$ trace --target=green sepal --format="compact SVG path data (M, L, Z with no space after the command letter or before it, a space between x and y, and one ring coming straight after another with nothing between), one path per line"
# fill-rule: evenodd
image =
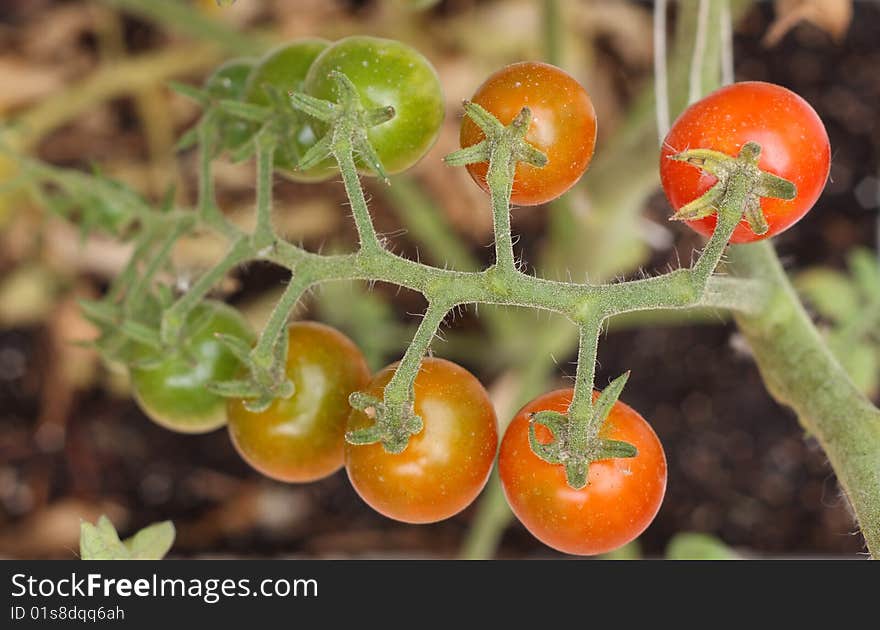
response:
M785 179L767 172L762 172L757 182L754 194L760 197L776 198L786 200L792 200L796 198L797 194L797 188L795 184Z
M306 114L323 122L329 123L333 121L336 115L337 105L329 101L317 98L301 92L289 92L290 102L293 108Z
M633 445L627 442L617 440L599 439L597 446L595 460L622 458L632 458L638 456L638 449Z
M449 154L443 158L445 163L450 166L465 166L476 163L488 162L490 158L490 144L487 140L483 140L478 143L465 148L460 149Z
M755 196L749 196L745 202L744 218L747 222L754 233L759 236L768 233L769 226L762 210L759 198Z
M682 206L679 210L669 217L669 221L688 221L701 219L717 213L717 205L723 195L723 188L721 184L716 184L706 192L698 198Z
M594 426L601 427L610 413L614 405L617 403L622 392L630 375L630 370L623 374L612 381L602 392L592 407L594 416L593 420Z
M399 405L389 404L363 392L353 392L349 397L349 403L352 408L365 412L372 408L374 412L374 423L369 426L347 432L344 439L349 443L355 445L363 445L377 443L381 443L386 451L390 453L401 453L406 449L410 437L419 433L424 429L424 423L421 417L413 412L411 403Z
M219 108L224 112L243 119L258 123L265 123L271 116L273 111L269 108L228 99L224 99L218 102Z
M465 113L483 132L487 138L491 138L496 137L504 132L505 127L497 118L480 105L471 101L465 100L463 103Z
M532 414L529 418L529 443L532 450L537 456L548 463L557 464L564 461L563 452L568 422L567 416L558 412L545 410ZM551 442L543 443L538 440L536 432L536 425L543 425L552 433Z
M168 87L173 91L180 95L185 97L205 107L211 102L212 97L204 90L191 85L172 80L167 82Z
M125 335L133 340L157 350L161 350L162 346L158 331L155 329L132 320L124 320L119 325L119 330Z
M324 161L332 155L332 140L329 135L325 135L308 149L298 162L297 169L304 171L316 166Z
M77 303L85 317L94 323L115 325L120 315L120 311L117 307L102 300L77 299Z

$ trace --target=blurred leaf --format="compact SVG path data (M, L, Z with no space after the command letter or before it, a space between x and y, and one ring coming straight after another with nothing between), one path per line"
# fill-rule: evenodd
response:
M119 560L126 559L149 560L158 560L163 558L171 548L175 537L175 529L171 522L167 521L151 525L141 530L125 541L121 541L115 528L109 519L102 515L96 525L86 522L81 523L80 556L82 560Z
M676 535L670 540L666 550L666 559L673 560L729 560L740 559L742 558L720 540L710 535L690 532L684 532Z
M130 553L132 559L141 560L160 560L167 554L173 544L176 532L173 524L170 520L154 524L142 529L130 538L125 540L124 544Z
M336 282L323 285L314 295L320 318L330 324L347 332L362 350L371 368L376 369L384 363L388 355L399 353L408 343L413 332L396 321L391 305L375 293L367 291L361 283L349 282Z
M619 548L605 554L602 554L601 558L605 560L638 560L642 558L642 553L641 546L637 539Z
M880 258L873 252L866 248L857 248L850 253L848 262L850 270L856 285L866 300L871 303L880 304Z
M825 268L815 268L802 272L795 280L795 285L798 290L813 306L820 315L836 322L843 322L859 312L861 306L857 289L845 274Z
M833 347L835 355L858 389L872 399L880 389L880 348L870 344L858 342L846 348Z
M82 560L113 560L130 559L131 555L128 549L120 540L114 527L108 518L102 515L95 526L87 522L81 523L80 556Z

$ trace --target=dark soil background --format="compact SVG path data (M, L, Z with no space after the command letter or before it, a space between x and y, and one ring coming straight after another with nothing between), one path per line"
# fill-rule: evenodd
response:
M157 520L172 519L178 527L175 555L454 556L473 517L474 507L446 522L417 528L389 521L368 509L351 489L343 473L304 487L285 486L261 478L237 457L224 431L197 437L180 437L151 424L127 396L116 396L98 383L77 392L65 404L63 429L41 422L52 402L51 366L59 359L45 323L0 329L0 556L70 557L75 549L79 520L107 512L126 533ZM793 413L772 401L730 324L641 329L610 333L601 344L598 383L631 369L625 400L649 419L663 441L669 461L668 494L658 517L640 540L645 555L659 555L675 532L703 531L753 555L855 555L864 549L831 469L816 442L802 432ZM774 17L771 3L758 3L737 27L735 41L737 78L773 81L797 91L816 108L827 125L833 149L832 180L816 208L795 228L776 241L782 258L793 270L821 264L842 269L847 251L856 246L876 247L880 129L880 8L875 2L855 2L853 23L839 42L812 24L800 24L770 51L760 41ZM0 26L8 44L12 28L37 20L39 12L62 5L71 11L82 3L16 2L0 1ZM66 128L46 139L40 147L44 158L63 163L82 163L68 148L77 141L89 144L82 129ZM504 533L500 557L553 556L515 523ZM647 268L660 271L679 257L686 261L699 239L676 229L675 249L656 253ZM124 25L134 51L154 45L155 26L127 17ZM241 300L278 281L277 275L259 267L247 271L247 286L234 297ZM468 9L472 3L449 1L434 9L438 20ZM661 223L669 210L660 194L649 203L648 216ZM132 105L126 100L112 104L116 124L126 128ZM89 160L108 150L101 136L87 150ZM371 3L342 4L355 20ZM411 311L404 296L394 305L401 318ZM16 261L0 257L0 274L10 273ZM622 60L612 72L630 72ZM456 325L476 327L470 317ZM477 243L474 252L489 254ZM135 131L125 131L123 145ZM81 46L92 45L85 34Z

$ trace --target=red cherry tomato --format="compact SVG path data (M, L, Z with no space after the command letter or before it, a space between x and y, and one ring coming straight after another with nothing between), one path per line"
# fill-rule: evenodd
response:
M550 547L569 554L592 555L611 551L634 539L646 529L657 513L664 497L667 477L665 456L658 438L646 421L635 410L620 402L615 404L600 431L600 437L630 442L638 449L637 457L601 460L589 464L588 485L578 491L569 487L563 466L546 462L535 455L529 445L529 416L545 409L566 414L574 390L564 389L547 393L533 400L519 411L506 431L501 444L498 465L505 496L515 515L534 536ZM550 431L542 425L536 425L538 440L547 443L551 438Z
M483 488L490 474L497 448L498 437L496 416L487 392L473 375L454 363L438 358L424 358L415 382L414 410L424 421L423 431L411 437L406 450L397 454L388 453L381 444L361 445L345 444L345 458L348 475L356 491L373 509L390 518L410 523L429 523L449 518L469 505ZM392 364L379 373L364 391L380 399L398 364ZM354 409L349 417L348 430L370 426L374 421L365 413Z
M267 476L286 482L309 482L328 476L342 467L345 424L351 409L348 403L349 394L366 386L370 379L370 372L363 355L352 341L334 328L315 322L297 322L289 325L286 375L294 385L294 394L288 399L276 400L263 412L255 413L247 410L243 399L230 399L227 404L228 423L232 442L245 461Z
M547 156L548 162L542 169L523 163L517 164L511 202L520 205L538 205L553 200L571 188L585 172L594 152L597 124L592 101L583 87L572 77L562 70L549 64L534 62L522 62L507 66L490 76L478 89L471 100L490 112L503 124L510 124L523 108L528 106L532 113L532 122L526 136L527 141ZM463 149L484 140L484 134L470 118L465 117L462 122L459 141ZM466 167L476 183L488 192L486 177L489 163L476 163Z
M666 158L683 150L699 148L711 149L735 156L746 142L755 141L763 147L758 165L761 169L791 181L797 188L797 198L788 201L772 198L761 198L761 206L770 230L761 236L755 234L745 221L736 227L730 242L745 243L771 237L789 228L810 210L820 195L828 177L830 165L830 144L824 125L814 110L803 98L781 86L760 82L743 82L724 87L690 106L674 123L663 144L660 162L660 172L663 188L670 203L677 210L706 192L717 181L714 177L692 166ZM687 223L698 233L708 236L713 232L717 219L715 215Z

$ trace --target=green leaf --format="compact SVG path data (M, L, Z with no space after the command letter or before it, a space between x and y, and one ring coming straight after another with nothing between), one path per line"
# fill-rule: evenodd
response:
M815 268L803 272L796 277L795 285L798 290L812 305L820 315L835 322L842 322L857 314L861 307L858 291L851 281L844 274L825 268Z
M713 536L701 533L683 532L674 536L669 543L666 550L666 558L670 560L732 560L742 558L720 540Z
M102 515L96 525L86 522L81 523L80 550L80 556L82 560L115 560L130 559L131 555L129 550L121 541L112 523L107 517Z
M600 556L601 560L638 560L642 558L641 546L637 538L636 539L617 549L611 551Z
M880 349L869 343L858 343L845 348L832 347L839 361L858 389L871 398L880 390Z
M176 532L173 524L170 520L150 525L139 531L132 537L123 541L133 560L162 560L173 544Z
M880 260L874 252L865 248L857 248L849 256L849 267L855 283L865 298L875 304L880 304Z
M175 537L175 528L170 521L153 524L141 530L129 539L121 541L115 528L107 516L102 515L95 525L84 521L81 525L80 554L81 560L158 560L163 558L171 548Z

